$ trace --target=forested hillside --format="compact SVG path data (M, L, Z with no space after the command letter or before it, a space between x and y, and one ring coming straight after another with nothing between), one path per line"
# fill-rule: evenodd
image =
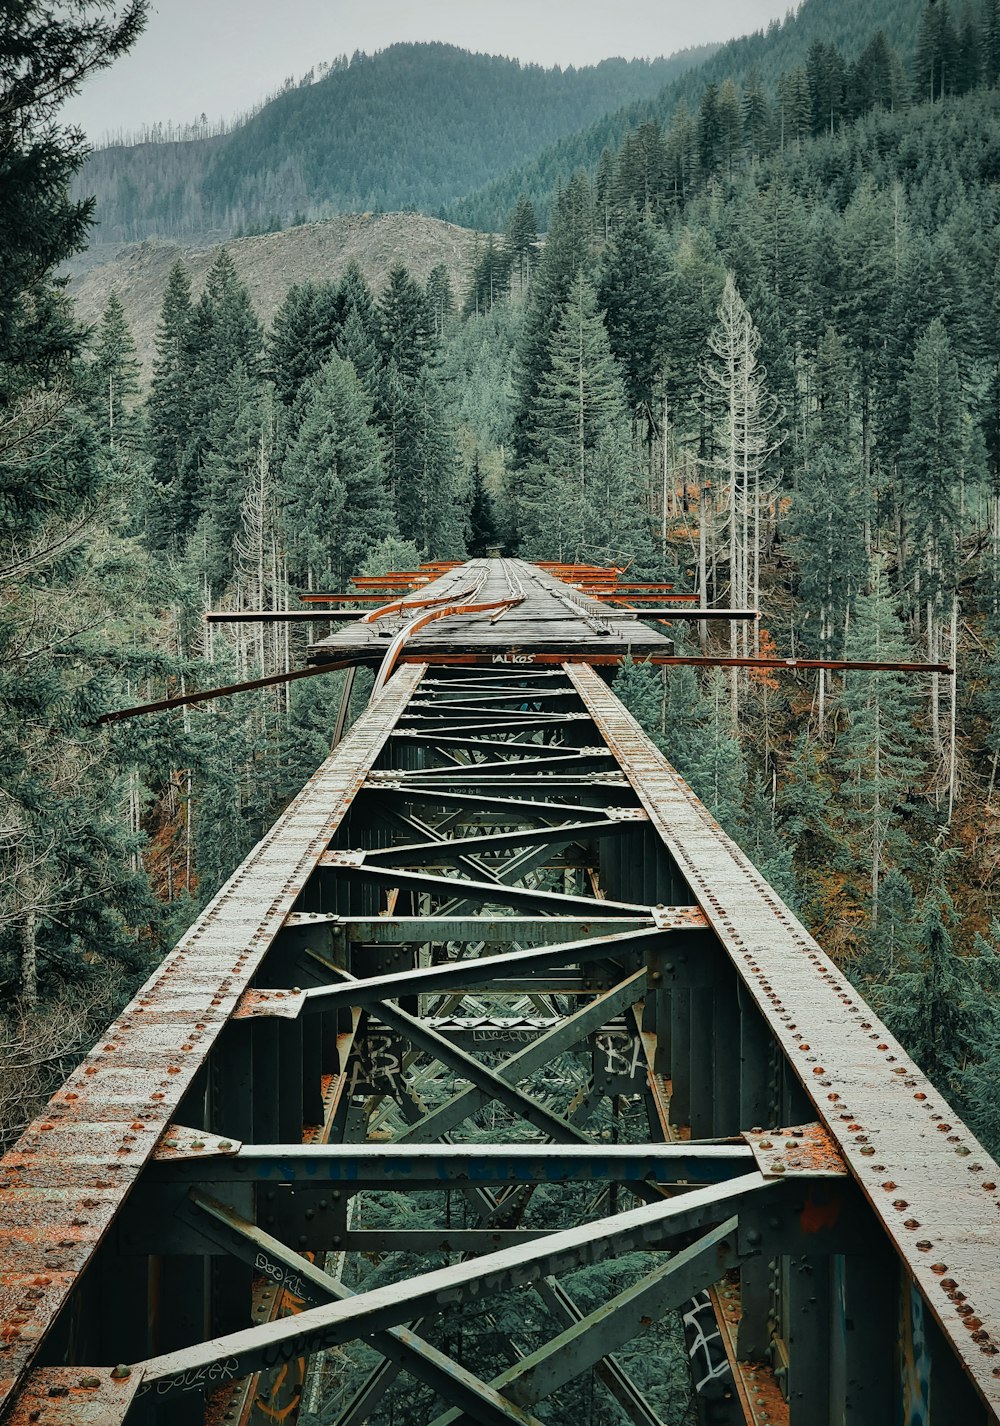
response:
M521 194L530 198L543 225L548 221L550 200L560 181L580 167L595 175L603 153L618 148L627 136L649 120L666 126L678 111L681 118L697 108L707 86L732 82L739 89L776 85L781 74L790 75L807 66L810 51L815 44L836 47L849 63L857 58L874 33L881 30L906 66L911 62L923 0L806 0L796 8L790 7L784 22L775 21L766 29L730 41L700 65L677 78L656 95L602 116L592 126L555 143L476 192L469 193L445 210L453 221L486 231L495 230Z
M92 155L80 176L78 192L97 195L98 241L119 242L149 237L184 237L209 231L232 234L268 230L337 213L413 209L432 214L565 135L569 135L607 111L657 93L669 81L711 53L712 46L653 61L607 60L594 67L551 70L436 44L400 44L374 55L357 54L321 78L283 92L236 129L213 138L102 149Z

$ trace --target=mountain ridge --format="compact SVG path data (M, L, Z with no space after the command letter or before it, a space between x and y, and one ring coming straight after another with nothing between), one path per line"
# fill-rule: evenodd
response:
M105 241L129 241L154 236L186 239L213 228L232 233L342 212L408 210L435 213L555 140L567 136L611 109L660 90L665 83L715 50L712 45L653 61L610 59L586 68L549 69L435 44L391 46L374 56L360 55L318 80L281 93L245 123L225 134L200 140L96 149L80 176L76 192L96 195L98 219Z
M840 0L804 0L798 9L766 27L727 42L703 63L676 78L659 93L606 114L571 136L562 138L497 179L446 207L442 216L460 225L489 229L499 227L522 194L532 201L540 220L544 221L556 184L581 167L593 173L605 148L617 149L628 133L650 119L665 124L682 101L694 110L706 85L730 79L742 84L752 75L765 82L776 80L780 70L804 63L810 46L817 41L835 45L853 59L879 29L907 61L914 46L923 0Z

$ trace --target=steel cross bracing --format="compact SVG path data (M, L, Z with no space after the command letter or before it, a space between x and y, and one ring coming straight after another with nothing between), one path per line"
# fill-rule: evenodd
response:
M536 1422L535 1407L589 1370L600 1384L602 1421L661 1422L659 1414L615 1353L674 1311L682 1314L701 1420L808 1425L1000 1421L1000 1170L647 739L593 668L434 668L410 663L397 671L341 744L0 1166L0 1420L44 1425L293 1421L304 1398L337 1426L371 1420L402 1371L435 1394L426 1422ZM536 1293L552 1326L549 1341L514 1341L505 1366L460 1359L446 1347L455 1327L513 1293ZM635 1250L651 1256L597 1309L577 1303L568 1274ZM396 1252L418 1265L393 1283L356 1292L357 1266ZM341 1348L364 1338L383 1361L367 1380L343 1377ZM382 1194L409 1195L422 1216L372 1222Z

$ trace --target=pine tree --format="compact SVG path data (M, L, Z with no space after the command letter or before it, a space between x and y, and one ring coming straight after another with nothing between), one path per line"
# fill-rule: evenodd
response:
M92 393L89 405L103 448L112 455L117 453L126 459L134 454L138 444L139 434L135 403L139 390L140 365L124 308L116 292L108 300L96 337L92 363L87 374Z
M395 522L387 489L380 445L372 426L372 406L350 363L335 355L308 383L301 422L284 464L282 479L282 517L286 532L290 574L311 587L340 587L357 571L371 545L395 531Z
M391 269L380 303L381 329L381 349L383 360L394 365L405 385L412 389L424 367L435 353L434 322L425 293L402 265L398 264Z
M651 221L632 208L626 211L604 256L596 299L605 312L610 348L624 376L628 405L631 411L645 410L647 426L653 418L654 394L663 365L663 335L668 322L669 306L667 265L664 252Z
M719 162L724 173L731 177L742 157L743 141L743 119L740 95L733 81L728 78L722 85L719 91L716 110L719 138Z
M901 865L909 846L901 824L901 810L925 765L918 751L913 725L917 693L907 676L886 671L846 674L840 702L847 721L837 748L837 760L843 772L848 800L845 810L850 848L858 871L866 875L871 923L878 924L881 880L892 865ZM911 657L881 563L876 562L871 569L870 592L858 597L846 647L847 657L855 661L908 661Z
M433 375L425 367L408 399L406 440L401 471L397 479L399 528L430 558L462 558L465 552L466 514L457 505L458 467L452 434L448 425L439 387Z
M772 126L772 115L767 93L755 71L748 78L742 98L742 118L745 141L751 164L757 163L769 149Z
M827 45L817 39L810 48L806 66L806 75L809 95L811 130L814 135L835 133L844 116L846 93L846 67L842 56L834 45Z
M200 517L193 541L193 556L200 576L218 595L229 582L233 571L234 545L240 526L240 515L252 472L257 462L261 431L266 419L262 408L259 388L239 361L215 392L215 403L207 429L199 496Z
M983 0L982 23L982 81L990 88L996 87L1000 74L1000 0Z
M219 512L222 523L216 532L206 536L204 524L201 543L207 567L215 580L224 577L230 567L232 538L247 467L246 448L255 449L257 418L247 413L256 396L261 373L263 334L247 291L227 250L222 248L209 271L204 290L193 311L194 372L188 395L190 410L190 440L185 453L185 483L191 489L193 509L202 521L210 505ZM222 411L234 417L237 426L231 425Z
M709 83L703 92L698 117L697 131L699 163L702 176L708 176L716 172L720 162L721 144L721 124L719 112L719 88L713 83Z
M94 73L104 69L129 50L143 29L148 7L144 0L131 0L119 5L82 3L60 12L37 0L22 0L4 9L0 42L0 151L4 156L4 178L0 203L0 311L1 395L31 382L42 369L51 373L54 360L75 351L79 335L68 322L47 324L43 319L47 307L53 317L51 273L68 257L86 245L94 201L70 199L67 188L88 153L82 133L58 125L58 109Z
M516 282L518 295L523 297L532 273L538 236L536 215L531 201L522 194L509 218L504 237L504 249L512 276Z
M469 289L464 308L464 316L485 314L508 296L511 274L511 256L503 245L499 244L491 233L480 248L472 269Z
M522 507L521 533L528 550L544 549L546 520L557 511L562 530L560 546L564 551L580 541L596 536L603 541L611 533L601 529L594 517L594 480L598 446L615 425L626 422L622 382L610 350L607 332L600 317L593 285L581 274L575 279L567 302L546 353L545 370L532 409L532 443L536 462Z
M293 406L303 386L330 357L339 334L341 323L337 288L330 282L318 284L309 281L291 286L276 314L267 340L266 371L278 398L287 407Z
M83 338L56 278L56 268L83 245L93 205L73 200L67 189L84 158L83 137L58 125L58 107L88 76L128 49L142 28L145 5L51 7L28 0L5 11L0 29L0 145L5 176L0 191L0 524L0 658L5 672L0 695L0 981L5 987L5 1014L20 1006L37 1033L39 1000L62 984L76 985L75 1006L86 1005L85 984L104 974L112 1005L142 966L159 919L139 859L139 843L119 816L125 778L117 749L92 727L110 699L114 656L103 635L126 591L102 565L101 539L123 516L97 434L82 412L94 390L76 361Z
M516 463L523 468L534 455L533 436L533 409L539 386L548 369L551 336L577 274L589 264L593 243L593 195L586 174L577 174L557 197L543 254L531 287L517 352L514 453Z
M455 298L448 270L443 264L437 264L429 274L426 286L426 296L433 317L435 337L439 342L443 340L456 309Z
M152 549L179 550L197 518L196 466L194 456L194 395L196 356L190 283L183 265L179 262L171 269L162 305L151 389L147 409L148 448L151 465L151 484L144 523L146 540Z
M715 669L706 681L706 692L703 703L705 719L700 744L691 762L688 775L692 788L728 834L739 840L744 829L747 771L733 718L724 673Z
M981 74L982 37L978 18L969 0L964 0L956 49L956 69L955 92L961 95L968 94L979 85Z
M486 485L478 453L474 457L472 472L472 496L470 505L468 550L470 558L483 558L488 550L499 543L498 528L491 495Z
M955 91L959 80L958 40L953 25L948 0L928 0L920 18L913 64L914 76L914 98L919 102L934 102Z
M761 338L730 272L718 310L716 323L709 340L710 360L702 367L705 392L717 411L717 444L711 462L718 474L726 502L730 589L733 608L759 608L760 599L762 537L769 491L765 483L767 461L781 443L777 435L777 404L765 387L765 374L759 361ZM734 718L737 712L738 684L734 668L731 683ZM731 655L737 656L737 625L731 625ZM745 626L742 632L743 653L749 652Z

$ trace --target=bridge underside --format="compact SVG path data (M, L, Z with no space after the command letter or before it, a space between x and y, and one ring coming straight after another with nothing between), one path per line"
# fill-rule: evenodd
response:
M682 1419L687 1386L664 1406L657 1366L632 1371L619 1357L645 1333L658 1360L673 1341L688 1360L695 1413L705 1423L974 1426L1000 1420L1000 1170L795 918L659 754L596 671L568 655L560 665L400 666L346 737L0 1166L0 1420L41 1426L293 1421L304 1405L331 1426L375 1420L405 1376L423 1386L421 1424L536 1422L576 1379L595 1373L597 1420L673 1425ZM598 1305L578 1300L573 1273L631 1256ZM553 650L547 630L535 642L511 604L505 649ZM534 1334L504 1331L516 1294ZM448 577L463 590L478 578L469 568ZM470 624L455 637L480 648Z

